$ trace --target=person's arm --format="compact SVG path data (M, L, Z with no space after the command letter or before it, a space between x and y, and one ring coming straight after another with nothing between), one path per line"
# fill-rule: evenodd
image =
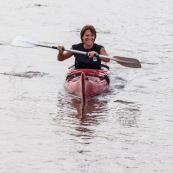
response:
M108 55L104 47L103 46L100 50L100 55L103 55L108 56ZM106 58L100 57L101 60L105 62L110 62L110 59Z
M63 51L64 47L62 46L58 46L57 48L59 52L57 56L57 60L59 61L63 61L71 57L73 54L72 52L66 51L65 52Z

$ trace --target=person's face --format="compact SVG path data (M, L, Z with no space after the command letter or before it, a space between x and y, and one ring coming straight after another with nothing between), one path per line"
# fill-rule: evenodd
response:
M86 30L82 38L84 44L88 46L92 46L95 40L95 35L91 33L91 31L90 30Z

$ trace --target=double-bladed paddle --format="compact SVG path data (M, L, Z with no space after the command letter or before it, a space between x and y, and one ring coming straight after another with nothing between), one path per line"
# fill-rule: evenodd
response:
M35 40L31 38L24 36L20 36L16 37L12 42L11 45L16 46L29 48L36 47L36 46L48 48L57 49L57 47L55 46L50 46L41 44ZM140 63L137 59L133 58L130 58L118 56L114 56L111 58L107 56L103 55L97 55L97 57L101 57L110 59L111 60L115 61L123 66L133 68L141 68L141 64ZM64 51L68 51L79 54L88 55L88 52L86 52L70 49L64 49Z

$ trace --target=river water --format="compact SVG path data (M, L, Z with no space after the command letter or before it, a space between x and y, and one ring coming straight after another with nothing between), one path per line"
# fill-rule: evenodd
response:
M78 1L80 0L63 1L55 0L50 1L46 0L26 0L1 1L0 10L0 82L0 173L7 173L110 173L172 173L173 167L173 106L173 66L173 5L172 0L97 0ZM72 44L80 42L79 33L84 24L91 24L95 26L98 32L96 42L105 46L110 56L116 55L137 58L142 64L142 69L133 69L124 67L112 61L109 64L111 71L111 82L110 91L90 100L81 114L80 101L67 93L64 87L65 74L69 66L73 64L74 58L61 62L56 61L57 50L42 48L26 48L10 46L10 42L19 35L24 35L31 37L44 44L57 45L63 45L69 49Z

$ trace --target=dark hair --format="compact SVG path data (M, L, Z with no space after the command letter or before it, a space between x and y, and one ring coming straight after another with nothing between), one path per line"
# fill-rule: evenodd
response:
M90 25L85 25L81 30L80 35L82 43L83 42L82 38L86 30L90 30L91 32L95 37L96 40L96 28L95 30L94 26Z

